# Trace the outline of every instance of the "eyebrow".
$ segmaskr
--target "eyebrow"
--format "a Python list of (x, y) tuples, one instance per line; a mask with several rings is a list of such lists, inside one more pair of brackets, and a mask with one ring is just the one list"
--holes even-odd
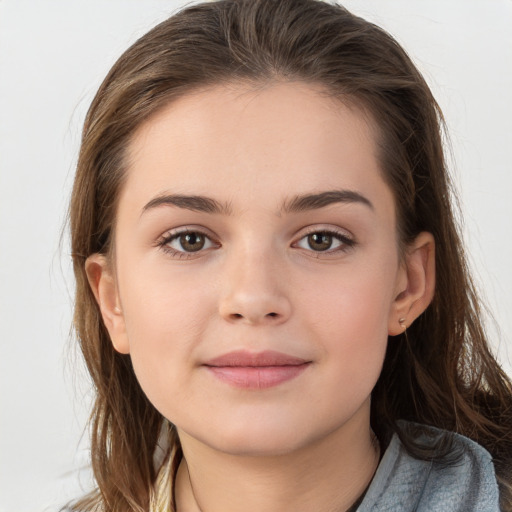
[[(285, 201), (279, 210), (279, 214), (286, 213), (296, 213), (320, 209), (335, 203), (356, 203), (364, 205), (374, 211), (374, 207), (370, 200), (356, 191), (346, 190), (331, 190), (325, 192), (297, 195)], [(233, 215), (233, 210), (230, 202), (221, 202), (209, 197), (197, 195), (166, 194), (157, 196), (148, 202), (144, 207), (142, 213), (147, 211), (164, 205), (177, 207), (193, 211), (202, 212), (212, 214)]]
[(358, 203), (366, 206), (374, 211), (374, 206), (366, 197), (355, 191), (347, 190), (333, 190), (314, 194), (310, 194), (298, 195), (285, 202), (282, 206), (280, 212), (283, 213), (295, 213), (319, 209), (335, 203)]

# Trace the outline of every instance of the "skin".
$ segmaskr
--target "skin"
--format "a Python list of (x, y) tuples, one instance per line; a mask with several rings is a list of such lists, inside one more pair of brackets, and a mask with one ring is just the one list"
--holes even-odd
[[(401, 317), (408, 326), (429, 305), (434, 289), (433, 236), (422, 232), (400, 257), (394, 199), (377, 162), (373, 126), (363, 112), (322, 95), (320, 86), (298, 82), (273, 84), (258, 88), (241, 84), (221, 85), (186, 95), (165, 108), (140, 127), (130, 144), (128, 174), (118, 203), (114, 262), (95, 254), (88, 259), (86, 270), (116, 351), (130, 354), (138, 380), (154, 406), (177, 426), (185, 458), (177, 473), (176, 496), (179, 511), (345, 511), (367, 486), (377, 467), (380, 452), (370, 430), (370, 396), (381, 370), (389, 335), (402, 333)], [(309, 361), (306, 369), (294, 379), (263, 389), (242, 389), (218, 379), (203, 363), (235, 349), (255, 353), (271, 349)], [(286, 212), (282, 209), (294, 196), (341, 189), (357, 194), (357, 200), (337, 202), (308, 211)], [(229, 206), (230, 214), (193, 211), (157, 201), (169, 194), (208, 196)], [(184, 227), (206, 234), (203, 249), (187, 253), (180, 237), (168, 238)], [(308, 234), (333, 231), (343, 238), (327, 237), (327, 250), (319, 250)]]

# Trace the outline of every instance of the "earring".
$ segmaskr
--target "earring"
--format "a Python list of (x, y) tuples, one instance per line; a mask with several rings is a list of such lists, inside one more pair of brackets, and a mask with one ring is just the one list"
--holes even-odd
[(407, 327), (405, 324), (406, 318), (401, 318), (398, 320), (401, 327), (403, 328), (404, 332), (406, 331)]

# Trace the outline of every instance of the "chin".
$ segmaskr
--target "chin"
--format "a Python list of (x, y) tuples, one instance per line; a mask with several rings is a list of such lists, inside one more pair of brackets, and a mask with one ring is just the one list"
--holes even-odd
[(227, 425), (220, 426), (210, 424), (207, 431), (195, 432), (188, 430), (187, 435), (216, 451), (235, 456), (258, 457), (275, 457), (296, 452), (311, 445), (328, 436), (339, 425), (322, 425), (308, 424), (304, 421), (283, 421), (283, 418), (261, 418), (246, 422), (238, 422), (232, 421)]
[(211, 446), (218, 451), (236, 456), (255, 457), (274, 457), (289, 454), (299, 449), (308, 443), (305, 440), (296, 438), (291, 439), (290, 432), (286, 432), (285, 435), (266, 432), (266, 433), (258, 435), (245, 435), (227, 438), (227, 437), (217, 440), (213, 440)]

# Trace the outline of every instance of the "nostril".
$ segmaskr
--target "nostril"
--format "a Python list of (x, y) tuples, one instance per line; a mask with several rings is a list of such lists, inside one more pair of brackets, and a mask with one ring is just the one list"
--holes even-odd
[[(239, 313), (233, 313), (230, 315), (232, 319), (237, 319), (244, 318), (244, 315)], [(279, 316), (278, 313), (274, 312), (271, 312), (264, 316), (276, 317)]]

